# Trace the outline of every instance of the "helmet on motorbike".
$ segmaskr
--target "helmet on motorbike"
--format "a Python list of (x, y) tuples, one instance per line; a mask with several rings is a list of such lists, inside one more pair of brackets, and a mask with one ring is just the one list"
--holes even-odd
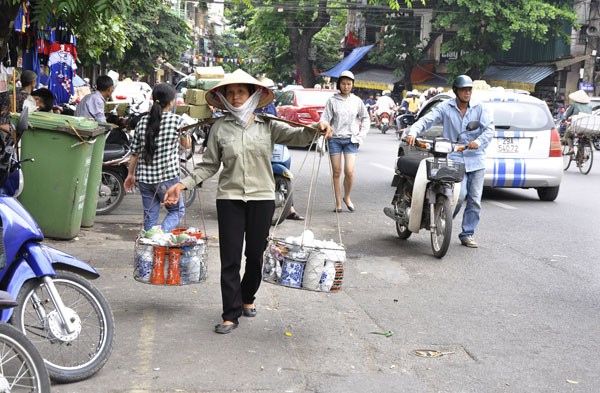
[(340, 83), (342, 78), (347, 78), (353, 81), (354, 83), (355, 78), (353, 73), (351, 71), (347, 70), (341, 72), (337, 80), (336, 85), (337, 89), (340, 90)]
[(452, 90), (460, 88), (473, 87), (473, 82), (472, 80), (469, 76), (465, 75), (459, 75), (454, 81), (452, 86)]

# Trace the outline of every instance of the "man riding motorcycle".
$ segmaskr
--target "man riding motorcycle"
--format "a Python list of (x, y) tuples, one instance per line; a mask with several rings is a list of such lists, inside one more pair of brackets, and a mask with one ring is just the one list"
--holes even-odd
[(396, 105), (391, 96), (391, 92), (388, 90), (384, 90), (381, 97), (377, 99), (377, 101), (375, 105), (376, 109), (376, 113), (377, 127), (381, 127), (381, 115), (386, 112), (389, 116), (390, 122), (388, 123), (393, 124)]

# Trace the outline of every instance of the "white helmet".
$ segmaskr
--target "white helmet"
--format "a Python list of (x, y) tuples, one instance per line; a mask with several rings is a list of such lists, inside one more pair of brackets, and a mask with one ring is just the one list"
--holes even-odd
[(355, 78), (352, 72), (348, 70), (341, 72), (338, 78), (338, 80), (344, 77), (348, 78), (354, 81), (355, 79)]
[(340, 83), (342, 78), (346, 78), (351, 79), (353, 83), (355, 79), (353, 74), (351, 71), (347, 70), (341, 72), (337, 80), (336, 86), (338, 90), (342, 90), (340, 88)]
[(383, 96), (391, 96), (391, 91), (387, 90), (384, 90), (382, 93)]

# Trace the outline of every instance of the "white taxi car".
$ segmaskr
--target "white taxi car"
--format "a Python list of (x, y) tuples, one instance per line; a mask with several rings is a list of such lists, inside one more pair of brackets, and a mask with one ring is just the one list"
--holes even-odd
[[(494, 136), (486, 150), (486, 172), (484, 186), (510, 188), (535, 188), (540, 199), (544, 201), (552, 201), (557, 198), (563, 174), (563, 166), (560, 137), (549, 109), (544, 101), (529, 95), (517, 93), (495, 88), (484, 90), (473, 89), (471, 101), (480, 101), (493, 115), (495, 130)], [(415, 121), (426, 114), (435, 106), (448, 99), (455, 99), (452, 91), (435, 96), (427, 101), (415, 118)], [(424, 136), (441, 136), (442, 130), (441, 125), (428, 130)]]

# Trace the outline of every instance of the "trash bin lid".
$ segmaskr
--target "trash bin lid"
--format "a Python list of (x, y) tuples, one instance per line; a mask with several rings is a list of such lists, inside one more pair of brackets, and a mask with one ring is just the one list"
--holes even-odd
[[(81, 117), (76, 117), (67, 115), (57, 114), (49, 112), (34, 112), (28, 115), (30, 116), (28, 122), (31, 128), (36, 129), (65, 132), (75, 135), (79, 134), (79, 135), (87, 137), (94, 137), (108, 131), (109, 129), (105, 123), (100, 124), (94, 120)], [(12, 114), (11, 117), (18, 119), (19, 115), (17, 114)]]

